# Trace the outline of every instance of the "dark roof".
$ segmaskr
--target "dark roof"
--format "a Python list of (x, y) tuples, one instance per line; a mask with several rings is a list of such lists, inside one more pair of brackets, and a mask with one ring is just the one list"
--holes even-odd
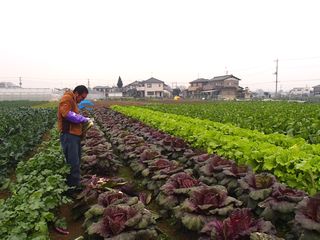
[(312, 88), (316, 88), (320, 87), (320, 85), (315, 85), (317, 86), (313, 86)]
[(137, 80), (125, 86), (124, 87), (134, 86), (139, 84), (142, 82)]
[(218, 76), (211, 79), (212, 80), (214, 81), (225, 80), (229, 78), (234, 78), (238, 80), (240, 80), (240, 79), (232, 75), (225, 75), (221, 76)]
[(199, 78), (190, 82), (191, 83), (202, 83), (210, 81), (208, 80), (210, 79)]
[(155, 78), (151, 77), (151, 78), (144, 81), (142, 82), (145, 83), (164, 83), (164, 82)]

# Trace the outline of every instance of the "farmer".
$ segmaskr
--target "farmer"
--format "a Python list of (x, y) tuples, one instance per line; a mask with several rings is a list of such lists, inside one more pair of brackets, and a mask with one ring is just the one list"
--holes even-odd
[(79, 85), (72, 91), (66, 91), (60, 100), (58, 108), (58, 128), (60, 132), (60, 140), (61, 144), (65, 157), (66, 163), (70, 165), (70, 172), (67, 177), (67, 185), (76, 189), (80, 188), (80, 170), (81, 148), (80, 142), (83, 134), (82, 129), (82, 124), (91, 121), (90, 118), (85, 117), (79, 114), (79, 110), (77, 104), (86, 98), (88, 94), (88, 89), (83, 85)]

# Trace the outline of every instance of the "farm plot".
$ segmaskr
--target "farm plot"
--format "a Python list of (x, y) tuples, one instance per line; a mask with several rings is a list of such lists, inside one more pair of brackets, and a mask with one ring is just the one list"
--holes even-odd
[(257, 130), (266, 134), (277, 133), (303, 138), (310, 143), (320, 143), (320, 104), (303, 103), (281, 102), (222, 102), (218, 101), (212, 103), (180, 104), (156, 104), (144, 106), (149, 109), (170, 113), (183, 115), (195, 118), (208, 119), (216, 122), (229, 123), (239, 127), (253, 130)]
[(16, 181), (11, 185), (10, 189), (12, 193), (7, 199), (0, 199), (0, 239), (6, 240), (19, 239), (36, 239), (40, 240), (49, 239), (48, 223), (55, 221), (54, 209), (60, 205), (69, 201), (63, 194), (67, 189), (65, 182), (66, 175), (69, 170), (64, 163), (59, 141), (57, 141), (58, 137), (58, 132), (54, 129), (51, 133), (51, 140), (43, 144), (36, 155), (27, 161), (20, 162), (17, 166), (16, 173)]
[(270, 136), (249, 130), (246, 130), (229, 125), (214, 122), (207, 120), (203, 120), (172, 114), (168, 114), (136, 107), (126, 107), (114, 106), (115, 109), (140, 120), (169, 133), (183, 138), (194, 146), (200, 148), (205, 149), (210, 153), (216, 153), (227, 158), (236, 160), (239, 164), (248, 164), (257, 171), (268, 171), (276, 175), (278, 179), (292, 187), (305, 190), (312, 194), (318, 192), (320, 188), (319, 174), (320, 170), (318, 163), (320, 159), (320, 144), (308, 144), (301, 139), (291, 138), (284, 135), (279, 135), (276, 139), (274, 134)]
[[(161, 218), (172, 219), (176, 228), (182, 227), (197, 234), (194, 239), (234, 239), (238, 236), (245, 236), (252, 239), (269, 239), (271, 234), (288, 239), (308, 239), (312, 236), (319, 237), (316, 228), (307, 226), (304, 222), (308, 216), (306, 209), (319, 200), (317, 196), (309, 197), (302, 191), (292, 189), (276, 181), (274, 176), (266, 173), (254, 174), (248, 166), (238, 165), (233, 161), (200, 151), (192, 148), (182, 140), (146, 126), (140, 122), (126, 117), (113, 111), (101, 109), (95, 112), (95, 119), (101, 124), (101, 128), (109, 137), (112, 144), (116, 149), (124, 166), (128, 166), (134, 171), (135, 181), (151, 193), (151, 197), (160, 207), (159, 218), (154, 217), (147, 221), (150, 225), (148, 229), (155, 229), (152, 239), (157, 239), (156, 233), (160, 233), (158, 227), (153, 228)], [(110, 208), (110, 201), (104, 201), (108, 206), (94, 206), (101, 211), (93, 212), (93, 208), (86, 213), (94, 222), (87, 221), (87, 231), (93, 235), (108, 236), (111, 240), (119, 234), (132, 234), (132, 225), (128, 224), (128, 219), (122, 219), (122, 229), (118, 232), (110, 231), (110, 225), (102, 226), (111, 223), (107, 216), (107, 208)], [(133, 191), (124, 185), (120, 190), (130, 196), (136, 196), (146, 207), (151, 198), (143, 192)], [(317, 225), (318, 219), (310, 220)], [(133, 234), (138, 234), (135, 227)], [(97, 213), (98, 218), (91, 217)], [(122, 194), (120, 202), (127, 201), (122, 199)], [(240, 226), (239, 221), (245, 223)], [(118, 207), (116, 211), (121, 211)]]
[[(248, 165), (238, 164), (234, 161), (205, 151), (201, 147), (193, 148), (186, 141), (158, 130), (110, 109), (101, 108), (95, 110), (93, 115), (98, 125), (89, 130), (86, 138), (82, 140), (83, 150), (81, 168), (83, 189), (73, 196), (74, 202), (71, 206), (65, 195), (66, 190), (65, 177), (68, 171), (64, 163), (57, 132), (53, 131), (50, 143), (41, 148), (41, 152), (25, 163), (17, 165), (17, 183), (12, 187), (13, 193), (11, 197), (0, 202), (0, 239), (39, 239), (65, 240), (78, 238), (92, 240), (115, 239), (196, 240), (216, 239), (229, 240), (242, 238), (255, 240), (280, 239), (316, 239), (320, 238), (319, 213), (320, 196), (316, 195), (312, 197), (301, 191), (280, 183), (271, 173), (254, 173)], [(53, 223), (59, 224), (59, 219), (65, 217), (66, 212), (58, 212), (61, 205), (69, 207), (73, 218), (67, 218), (69, 235), (59, 235), (53, 231)]]

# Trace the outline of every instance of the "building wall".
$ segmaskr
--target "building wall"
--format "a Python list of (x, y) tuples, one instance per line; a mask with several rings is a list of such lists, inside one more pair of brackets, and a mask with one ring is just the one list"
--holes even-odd
[(228, 100), (232, 100), (236, 98), (236, 89), (222, 89), (220, 93), (221, 98), (228, 99)]
[(137, 87), (137, 91), (143, 91), (144, 93), (144, 97), (163, 97), (163, 93), (164, 89), (163, 83), (144, 83), (144, 86)]
[(123, 93), (121, 92), (110, 92), (109, 94), (108, 92), (108, 97), (110, 97), (113, 98), (111, 97), (119, 98), (123, 96)]
[[(0, 88), (0, 101), (10, 101), (19, 100), (40, 101), (55, 101), (60, 99), (64, 93), (64, 91), (53, 91), (52, 89), (48, 88)], [(87, 98), (92, 100), (97, 99), (105, 99), (105, 94), (97, 91), (89, 91)]]
[(52, 90), (48, 88), (0, 88), (0, 101), (9, 101), (20, 100), (41, 101), (50, 101), (54, 97), (53, 94)]
[(320, 87), (314, 87), (314, 95), (320, 95)]
[(227, 79), (229, 80), (225, 80), (224, 82), (224, 86), (239, 86), (239, 81), (237, 80)]
[(194, 83), (191, 83), (191, 87), (202, 87), (208, 84), (208, 82), (198, 82)]

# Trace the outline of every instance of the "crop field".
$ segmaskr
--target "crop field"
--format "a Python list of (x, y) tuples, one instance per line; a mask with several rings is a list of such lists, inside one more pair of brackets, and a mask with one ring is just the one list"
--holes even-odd
[[(0, 126), (1, 141), (5, 141), (1, 162), (1, 187), (10, 193), (0, 199), (0, 239), (44, 239), (133, 240), (138, 239), (153, 240), (272, 240), (307, 240), (320, 239), (320, 180), (319, 105), (278, 102), (250, 103), (229, 102), (174, 104), (119, 102), (115, 104), (108, 102), (96, 103), (93, 111), (83, 111), (83, 115), (94, 118), (95, 125), (82, 140), (81, 181), (83, 188), (73, 199), (66, 195), (68, 188), (64, 180), (69, 170), (64, 160), (59, 141), (59, 134), (53, 124), (56, 120), (56, 103), (49, 103), (9, 105), (0, 109), (1, 120), (7, 124)], [(55, 226), (63, 226), (67, 231), (57, 233)], [(45, 131), (50, 136), (41, 143)], [(30, 139), (39, 139), (32, 143)]]
[(312, 103), (282, 102), (215, 102), (213, 103), (177, 104), (149, 104), (147, 108), (158, 111), (188, 116), (193, 118), (208, 119), (216, 122), (229, 123), (239, 127), (253, 130), (257, 130), (266, 134), (277, 133), (303, 138), (310, 143), (320, 143), (320, 105)]

